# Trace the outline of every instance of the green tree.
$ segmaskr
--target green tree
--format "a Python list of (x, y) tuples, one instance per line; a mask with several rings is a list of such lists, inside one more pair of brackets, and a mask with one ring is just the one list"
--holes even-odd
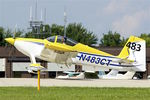
[(126, 43), (129, 38), (126, 38), (125, 40), (124, 36), (121, 40), (120, 46), (125, 46)]
[(150, 47), (150, 32), (149, 34), (143, 33), (140, 35), (140, 38), (144, 39), (146, 42), (146, 46), (149, 47)]
[[(94, 36), (94, 33), (89, 31), (85, 28), (81, 25), (83, 24), (70, 23), (72, 24), (68, 24), (67, 28), (66, 26), (66, 31), (67, 37), (72, 38), (72, 39), (87, 45), (89, 45), (92, 46), (90, 45), (96, 44), (98, 39), (97, 38), (95, 34)], [(64, 26), (55, 24), (50, 25), (52, 26), (46, 25), (44, 27), (40, 27), (43, 28), (39, 30), (41, 30), (41, 33), (40, 34), (29, 32), (25, 34), (25, 37), (36, 38), (43, 38), (43, 39), (48, 37), (50, 36), (59, 35), (64, 36)], [(42, 31), (43, 30), (45, 31)]]
[(12, 36), (16, 38), (17, 37), (24, 37), (24, 33), (23, 30), (17, 30), (16, 32), (12, 32), (14, 33), (12, 34), (16, 36)]
[(72, 23), (68, 25), (66, 29), (67, 37), (71, 38), (79, 42), (90, 46), (94, 44), (97, 44), (98, 39), (97, 39), (96, 35), (92, 32), (88, 31), (87, 29), (83, 27), (81, 23), (77, 24), (78, 23)]
[(55, 24), (52, 24), (51, 29), (51, 33), (52, 37), (54, 35), (59, 35), (63, 36), (64, 34), (64, 26)]
[[(10, 44), (6, 42), (5, 39), (6, 38), (13, 37), (22, 37), (23, 35), (22, 36), (23, 32), (24, 31), (18, 30), (16, 33), (11, 31), (10, 29), (4, 30), (4, 28), (0, 27), (0, 46), (3, 46), (8, 45)], [(16, 36), (14, 36), (14, 35), (15, 35)]]
[(51, 36), (58, 35), (63, 35), (64, 28), (63, 27), (63, 26), (55, 24), (52, 24), (50, 28), (50, 25), (46, 24), (48, 25), (42, 25), (44, 26), (40, 27), (40, 33), (37, 33), (33, 31), (31, 32), (27, 32), (25, 35), (25, 37), (30, 38), (39, 38), (43, 39)]
[(11, 32), (8, 28), (6, 32), (4, 29), (5, 28), (0, 27), (0, 46), (6, 46), (4, 45), (8, 44), (5, 40), (5, 38), (12, 37)]
[(3, 46), (4, 44), (4, 30), (1, 26), (0, 28), (0, 46)]
[(121, 39), (120, 34), (116, 32), (112, 33), (114, 32), (110, 31), (109, 30), (108, 34), (103, 34), (103, 38), (99, 41), (101, 42), (100, 46), (122, 46), (120, 45), (124, 43), (122, 43), (123, 41)]

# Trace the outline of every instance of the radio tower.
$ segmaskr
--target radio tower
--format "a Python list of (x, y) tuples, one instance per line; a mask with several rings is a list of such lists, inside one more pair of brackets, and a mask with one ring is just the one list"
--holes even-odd
[(66, 8), (64, 6), (64, 38), (66, 38), (66, 30), (67, 18), (66, 12)]
[(29, 22), (30, 24), (30, 28), (28, 29), (32, 29), (32, 32), (35, 33), (35, 31), (38, 35), (40, 32), (40, 28), (42, 24), (43, 26), (43, 20), (42, 13), (42, 9), (41, 12), (41, 18), (39, 21), (37, 17), (37, 12), (38, 4), (37, 0), (36, 0), (35, 7), (35, 18), (33, 18), (32, 11), (32, 7), (30, 7), (30, 18)]

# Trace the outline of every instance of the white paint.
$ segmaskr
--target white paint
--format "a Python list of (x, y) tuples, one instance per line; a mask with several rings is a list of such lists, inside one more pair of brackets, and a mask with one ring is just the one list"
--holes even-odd
[(109, 69), (108, 68), (104, 68), (96, 66), (97, 67), (93, 66), (88, 66), (84, 65), (82, 68), (82, 70), (87, 71), (109, 71)]
[(5, 71), (5, 58), (1, 58), (0, 61), (0, 71)]
[(128, 71), (124, 74), (119, 74), (118, 72), (120, 71), (116, 70), (112, 70), (106, 75), (99, 75), (99, 78), (102, 79), (113, 79), (117, 80), (128, 79), (132, 79), (133, 75), (134, 77), (135, 71)]
[(47, 71), (75, 71), (75, 69), (74, 65), (72, 65), (69, 67), (65, 66), (67, 65), (53, 63), (48, 63), (48, 66)]
[(13, 63), (13, 71), (27, 71), (26, 67), (27, 67), (31, 64), (29, 63)]
[[(75, 71), (75, 65), (71, 65), (70, 67), (65, 66), (67, 65), (52, 63), (48, 63), (48, 66), (46, 71)], [(26, 63), (22, 62), (20, 63), (21, 62), (17, 63), (13, 63), (13, 71), (27, 71), (26, 67), (30, 66), (30, 63)], [(106, 68), (95, 67), (91, 66), (93, 67), (89, 66), (82, 66), (82, 70), (87, 71), (110, 71)]]
[(18, 41), (16, 40), (14, 45), (17, 49), (18, 50), (24, 54), (30, 57), (32, 53), (33, 56), (35, 56), (39, 57), (41, 53), (44, 48), (44, 45), (39, 45), (33, 42), (29, 42), (25, 41), (27, 42), (23, 41)]

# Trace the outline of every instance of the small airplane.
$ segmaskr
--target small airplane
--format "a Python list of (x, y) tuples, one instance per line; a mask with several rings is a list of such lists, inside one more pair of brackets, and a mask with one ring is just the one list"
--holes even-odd
[(69, 80), (81, 80), (90, 78), (91, 77), (86, 77), (85, 73), (92, 74), (96, 73), (94, 72), (96, 71), (89, 71), (79, 72), (65, 71), (64, 70), (63, 75), (56, 76), (56, 79)]
[(62, 73), (66, 75), (60, 75), (55, 78), (58, 79), (62, 79), (65, 80), (63, 79), (67, 80), (69, 79), (70, 80), (81, 80), (85, 79), (85, 77), (84, 72), (64, 72)]
[[(107, 75), (104, 75), (99, 78), (106, 79), (132, 79), (132, 78), (136, 71), (144, 72), (146, 69), (146, 57), (145, 46), (146, 48), (145, 40), (142, 39), (131, 35), (127, 42), (118, 56), (115, 56), (111, 54), (104, 52), (88, 46), (77, 42), (69, 38), (61, 36), (57, 35), (59, 36), (52, 36), (46, 39), (23, 38), (6, 38), (5, 40), (16, 47), (17, 51), (18, 50), (27, 56), (30, 57), (31, 63), (29, 67), (27, 67), (28, 72), (33, 73), (39, 70), (41, 70), (45, 69), (45, 68), (36, 62), (36, 58), (38, 58), (46, 61), (51, 62), (62, 64), (69, 66), (72, 64), (83, 65), (87, 65), (90, 67), (96, 66), (105, 68), (112, 69)], [(119, 72), (121, 70), (127, 71), (127, 73), (123, 75), (120, 75)]]

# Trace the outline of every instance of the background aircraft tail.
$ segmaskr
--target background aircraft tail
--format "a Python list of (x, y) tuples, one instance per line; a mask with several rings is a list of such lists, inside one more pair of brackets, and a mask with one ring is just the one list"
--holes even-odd
[(134, 36), (130, 36), (130, 37), (124, 47), (121, 52), (118, 56), (120, 58), (129, 63), (134, 65), (135, 67), (134, 66), (132, 70), (137, 71), (145, 71), (146, 69), (146, 47), (145, 40), (142, 39)]

